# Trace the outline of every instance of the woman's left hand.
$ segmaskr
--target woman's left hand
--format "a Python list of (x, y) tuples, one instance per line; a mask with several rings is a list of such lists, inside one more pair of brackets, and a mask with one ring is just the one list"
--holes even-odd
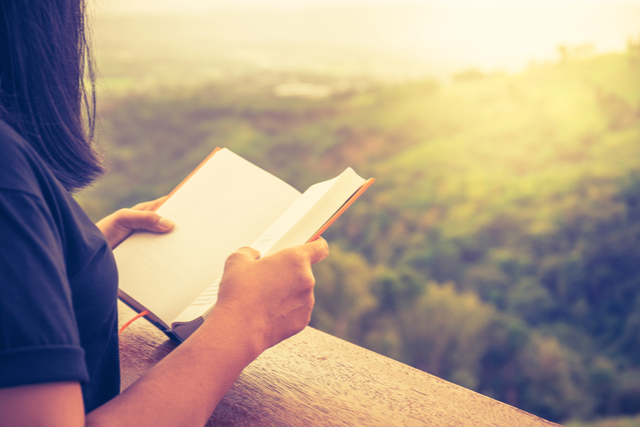
[(114, 249), (127, 237), (133, 232), (137, 230), (142, 230), (160, 233), (164, 233), (169, 231), (174, 228), (174, 223), (170, 220), (162, 217), (153, 211), (162, 204), (169, 196), (165, 196), (155, 200), (138, 204), (130, 209), (121, 209), (97, 222), (96, 225), (102, 232), (105, 236), (111, 248)]

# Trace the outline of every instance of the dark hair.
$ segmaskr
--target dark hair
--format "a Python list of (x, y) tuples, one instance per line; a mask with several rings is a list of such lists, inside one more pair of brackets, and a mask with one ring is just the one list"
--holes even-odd
[(69, 191), (75, 191), (88, 185), (104, 171), (101, 157), (97, 152), (93, 143), (95, 123), (95, 99), (94, 70), (85, 28), (85, 0), (0, 0), (0, 116), (33, 146), (39, 154), (49, 165), (56, 176)]

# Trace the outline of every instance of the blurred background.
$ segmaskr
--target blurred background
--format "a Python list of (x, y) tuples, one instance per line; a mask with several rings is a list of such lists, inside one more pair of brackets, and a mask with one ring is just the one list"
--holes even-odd
[(316, 305), (312, 326), (545, 418), (573, 426), (640, 427), (640, 235), (640, 1), (450, 0), (403, 1), (343, 0), (97, 0), (92, 6), (93, 43), (100, 72), (98, 83), (99, 139), (109, 160), (110, 174), (78, 198), (93, 218), (169, 193), (215, 146), (225, 146), (301, 189), (336, 175), (348, 166), (378, 182), (325, 234), (333, 253), (317, 267)]

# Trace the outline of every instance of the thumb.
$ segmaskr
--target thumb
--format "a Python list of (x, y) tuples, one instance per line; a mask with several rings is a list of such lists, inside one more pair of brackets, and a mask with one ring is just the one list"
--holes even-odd
[(306, 253), (310, 260), (311, 264), (315, 264), (323, 260), (328, 256), (329, 252), (329, 248), (326, 240), (319, 236), (316, 240), (307, 243), (301, 246), (301, 247)]
[(152, 211), (142, 211), (130, 209), (123, 209), (116, 219), (117, 223), (120, 228), (126, 229), (131, 231), (138, 230), (145, 230), (155, 232), (166, 232), (170, 230), (174, 227), (173, 221), (163, 217)]

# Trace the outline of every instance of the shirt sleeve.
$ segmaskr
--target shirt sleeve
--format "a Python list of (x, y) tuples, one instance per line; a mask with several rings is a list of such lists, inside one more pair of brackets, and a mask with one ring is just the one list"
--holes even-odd
[(73, 309), (71, 294), (65, 266), (65, 257), (61, 235), (51, 212), (43, 200), (34, 195), (20, 191), (0, 189), (0, 387), (4, 387), (60, 381), (88, 382), (88, 375)]

